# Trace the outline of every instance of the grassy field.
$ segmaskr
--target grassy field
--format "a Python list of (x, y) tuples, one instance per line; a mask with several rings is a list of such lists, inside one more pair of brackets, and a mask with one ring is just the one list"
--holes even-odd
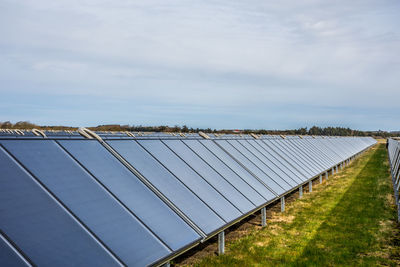
[(379, 144), (354, 161), (351, 166), (315, 188), (311, 194), (304, 195), (303, 199), (298, 199), (288, 206), (285, 213), (276, 213), (269, 219), (267, 227), (261, 230), (254, 230), (247, 236), (226, 244), (226, 254), (221, 256), (213, 256), (202, 259), (197, 265), (202, 266), (326, 266), (375, 266), (384, 265), (399, 266), (398, 237), (398, 226), (395, 220), (396, 215), (392, 191), (387, 155), (384, 144)]

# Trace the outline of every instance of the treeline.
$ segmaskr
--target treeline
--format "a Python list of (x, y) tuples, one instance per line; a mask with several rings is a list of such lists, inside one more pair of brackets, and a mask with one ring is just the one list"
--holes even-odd
[(35, 129), (50, 130), (75, 130), (79, 129), (77, 127), (61, 126), (40, 126), (35, 124), (28, 121), (21, 121), (17, 122), (14, 124), (9, 121), (4, 121), (6, 122), (0, 122), (0, 129), (26, 129), (24, 130), (32, 129), (37, 128)]
[[(90, 129), (96, 131), (122, 131), (145, 132), (177, 132), (190, 133), (188, 132), (196, 133), (200, 131), (208, 133), (223, 133), (227, 134), (238, 133), (248, 134), (250, 133), (261, 134), (284, 135), (314, 135), (337, 136), (366, 136), (383, 137), (383, 138), (399, 136), (399, 132), (373, 131), (366, 131), (354, 130), (349, 128), (339, 127), (323, 127), (314, 126), (308, 129), (307, 127), (290, 130), (271, 130), (261, 129), (255, 130), (251, 129), (239, 130), (225, 129), (219, 130), (208, 128), (193, 128), (185, 125), (181, 126), (176, 125), (174, 126), (157, 126), (127, 125), (111, 124), (109, 125), (101, 125), (94, 127), (87, 127)], [(76, 130), (78, 127), (60, 126), (40, 126), (28, 121), (21, 121), (14, 124), (9, 121), (4, 122), (0, 122), (0, 128), (5, 129), (31, 129), (35, 128), (45, 130)]]

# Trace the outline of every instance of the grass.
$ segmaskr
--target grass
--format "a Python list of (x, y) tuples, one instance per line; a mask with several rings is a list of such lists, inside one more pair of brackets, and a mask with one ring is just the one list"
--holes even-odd
[(287, 206), (285, 213), (276, 213), (269, 219), (267, 227), (260, 230), (254, 230), (249, 235), (226, 244), (226, 254), (219, 256), (210, 256), (202, 259), (196, 266), (367, 266), (399, 266), (398, 240), (395, 236), (399, 236), (397, 224), (395, 220), (396, 214), (392, 192), (387, 154), (384, 144), (378, 144), (352, 163), (352, 165), (322, 184), (314, 188), (313, 193), (309, 194)]

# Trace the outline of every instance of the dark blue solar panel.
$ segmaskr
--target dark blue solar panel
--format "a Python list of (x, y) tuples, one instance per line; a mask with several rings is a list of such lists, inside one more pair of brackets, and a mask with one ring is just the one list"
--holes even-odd
[(222, 195), (211, 186), (170, 150), (159, 140), (139, 140), (138, 143), (140, 144), (155, 157), (181, 181), (197, 195), (222, 218), (227, 222), (229, 222), (237, 218), (241, 215), (240, 211), (236, 208)]
[(235, 158), (244, 166), (261, 180), (276, 193), (279, 195), (283, 194), (286, 190), (286, 189), (273, 180), (272, 178), (265, 173), (256, 165), (241, 153), (225, 140), (215, 140), (215, 142), (219, 145)]
[(281, 148), (283, 150), (281, 151), (286, 151), (286, 153), (290, 154), (293, 158), (297, 160), (298, 164), (300, 165), (309, 172), (311, 177), (312, 177), (319, 173), (318, 172), (310, 163), (305, 161), (294, 149), (281, 140), (275, 140), (274, 142), (276, 146)]
[(301, 162), (311, 170), (312, 170), (314, 175), (319, 174), (320, 172), (318, 164), (316, 163), (314, 159), (309, 158), (305, 153), (305, 152), (300, 150), (288, 140), (280, 141), (280, 142), (283, 148), (284, 147), (300, 160)]
[(251, 202), (226, 180), (206, 163), (180, 140), (165, 140), (164, 143), (171, 149), (199, 174), (213, 186), (244, 214), (255, 208), (255, 205)]
[(36, 264), (40, 266), (119, 266), (118, 262), (70, 215), (47, 193), (43, 190), (37, 182), (26, 172), (0, 147), (0, 167), (1, 171), (0, 180), (0, 229)]
[(247, 182), (253, 186), (267, 201), (274, 199), (276, 195), (266, 187), (240, 164), (218, 146), (213, 141), (209, 140), (200, 140), (201, 144), (202, 144), (219, 158), (226, 164), (235, 172)]
[(290, 172), (289, 172), (285, 169), (275, 160), (271, 157), (264, 154), (254, 146), (258, 146), (257, 145), (254, 140), (239, 140), (236, 142), (238, 142), (242, 145), (258, 158), (261, 161), (270, 168), (278, 175), (283, 179), (289, 183), (291, 187), (293, 187), (300, 183), (302, 182), (293, 177)]
[(329, 167), (324, 158), (324, 154), (319, 151), (315, 151), (313, 147), (308, 144), (304, 139), (297, 139), (295, 140), (290, 140), (290, 142), (300, 150), (304, 152), (308, 157), (312, 159), (318, 164), (320, 172), (321, 172), (329, 168)]
[(284, 160), (282, 161), (286, 162), (285, 166), (287, 166), (289, 170), (290, 170), (298, 177), (303, 181), (306, 181), (308, 178), (306, 172), (301, 169), (302, 168), (297, 167), (296, 163), (289, 157), (285, 154), (283, 153), (279, 153), (279, 152), (276, 148), (274, 149), (273, 150), (272, 146), (268, 146), (264, 141), (265, 140), (255, 140), (255, 141), (263, 150), (263, 151), (267, 153), (273, 157), (278, 161)]
[(263, 140), (263, 142), (277, 154), (280, 155), (286, 159), (290, 159), (291, 164), (307, 178), (306, 180), (310, 178), (312, 178), (313, 174), (299, 162), (299, 160), (293, 157), (293, 155), (284, 149), (276, 142), (278, 140)]
[(183, 212), (198, 226), (206, 233), (210, 233), (223, 226), (226, 223), (219, 217), (196, 196), (190, 191), (159, 163), (135, 141), (129, 140), (111, 140), (107, 142), (150, 182), (171, 201)]
[(23, 257), (5, 238), (1, 233), (1, 230), (0, 233), (0, 266), (14, 267), (27, 266), (32, 266)]
[(138, 217), (158, 236), (168, 245), (174, 250), (176, 250), (191, 243), (201, 237), (189, 226), (185, 222), (151, 191), (133, 174), (124, 166), (98, 142), (93, 140), (71, 141), (58, 141), (64, 147), (110, 190)]
[[(197, 154), (222, 176), (226, 179), (242, 193), (251, 201), (257, 206), (263, 205), (266, 201), (251, 185), (246, 182), (231, 169), (226, 165), (210, 151), (199, 142), (196, 140), (183, 140), (184, 143)], [(258, 185), (262, 186), (261, 184)]]
[(129, 265), (141, 266), (150, 264), (171, 253), (161, 242), (119, 203), (92, 177), (71, 158), (55, 141), (47, 140), (28, 140), (20, 142), (10, 140), (0, 142), (52, 192), (115, 253), (123, 262)]
[(274, 155), (273, 151), (269, 148), (260, 140), (256, 140), (249, 142), (249, 143), (272, 162), (286, 173), (295, 181), (298, 183), (302, 183), (303, 181), (303, 175), (291, 166), (289, 162), (282, 157), (278, 155)]
[(288, 175), (278, 168), (258, 151), (248, 143), (243, 140), (241, 140), (245, 143), (241, 143), (237, 140), (233, 140), (231, 141), (227, 141), (245, 156), (258, 166), (261, 170), (274, 180), (277, 183), (287, 190), (288, 190), (297, 185), (294, 181), (289, 178)]

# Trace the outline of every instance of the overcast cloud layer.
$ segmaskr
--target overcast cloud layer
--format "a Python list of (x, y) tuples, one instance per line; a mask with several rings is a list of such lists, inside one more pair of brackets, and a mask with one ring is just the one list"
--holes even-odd
[(366, 130), (400, 130), (400, 20), (400, 2), (380, 0), (324, 1), (311, 0), (305, 1), (175, 1), (157, 0), (135, 1), (112, 1), (34, 0), (30, 1), (0, 0), (0, 120), (28, 120), (41, 124), (58, 124), (84, 126), (112, 123), (154, 125), (187, 125), (192, 127), (273, 129), (296, 128), (304, 126), (343, 126)]

